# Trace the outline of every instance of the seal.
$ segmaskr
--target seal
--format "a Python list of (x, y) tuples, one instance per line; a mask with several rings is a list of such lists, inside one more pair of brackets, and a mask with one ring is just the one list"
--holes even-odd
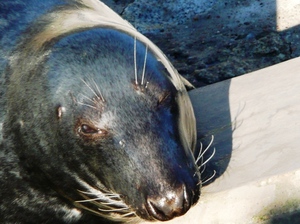
[(154, 44), (101, 2), (94, 0), (62, 0), (40, 1), (33, 0), (19, 1), (4, 0), (0, 3), (1, 21), (6, 20), (1, 26), (1, 71), (5, 78), (6, 93), (2, 103), (5, 110), (0, 156), (0, 192), (1, 202), (0, 206), (1, 220), (5, 223), (75, 223), (134, 222), (142, 220), (169, 220), (186, 213), (199, 199), (201, 183), (199, 167), (193, 155), (196, 142), (196, 130), (193, 109), (185, 87), (190, 84), (180, 76), (162, 52)]

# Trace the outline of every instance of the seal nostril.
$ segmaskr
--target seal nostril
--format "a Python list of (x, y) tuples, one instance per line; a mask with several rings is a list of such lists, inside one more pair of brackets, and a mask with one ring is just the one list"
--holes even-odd
[(147, 204), (146, 207), (148, 212), (150, 216), (157, 220), (162, 221), (166, 221), (178, 216), (185, 214), (191, 206), (191, 197), (186, 190), (185, 186), (178, 188), (175, 193), (175, 191), (171, 191), (164, 193), (166, 194), (162, 197), (154, 198), (149, 197), (147, 200)]
[(151, 216), (155, 219), (157, 220), (164, 221), (169, 220), (164, 211), (163, 212), (163, 207), (159, 205), (152, 201), (148, 200), (147, 203), (147, 209), (150, 215)]

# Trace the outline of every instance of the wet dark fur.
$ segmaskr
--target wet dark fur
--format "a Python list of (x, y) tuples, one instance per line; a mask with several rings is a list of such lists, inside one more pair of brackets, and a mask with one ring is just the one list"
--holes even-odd
[[(48, 31), (54, 15), (61, 14), (66, 10), (85, 10), (87, 6), (80, 2), (58, 0), (48, 1), (15, 1), (1, 0), (0, 5), (0, 47), (1, 121), (3, 128), (0, 138), (1, 143), (0, 160), (0, 223), (104, 223), (103, 217), (108, 220), (137, 222), (140, 218), (148, 220), (168, 220), (185, 213), (199, 198), (201, 184), (199, 170), (192, 153), (195, 145), (195, 128), (193, 111), (187, 95), (177, 74), (171, 76), (165, 64), (156, 59), (164, 57), (145, 42), (127, 32), (108, 26), (78, 27), (53, 35)], [(36, 35), (46, 30), (44, 35)]]

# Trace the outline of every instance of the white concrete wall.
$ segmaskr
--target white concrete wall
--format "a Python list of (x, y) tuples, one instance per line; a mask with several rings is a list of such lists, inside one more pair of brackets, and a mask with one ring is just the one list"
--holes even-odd
[[(288, 216), (294, 212), (300, 213), (300, 57), (292, 60), (233, 79), (191, 91), (191, 96), (195, 109), (199, 134), (211, 133), (215, 135), (214, 147), (216, 147), (217, 155), (219, 151), (233, 152), (225, 172), (213, 183), (203, 188), (200, 202), (184, 216), (165, 223), (179, 224), (188, 223), (214, 224), (267, 223), (277, 223), (273, 221), (274, 217)], [(230, 117), (231, 124), (227, 121)], [(287, 223), (297, 223), (295, 222), (283, 222)]]

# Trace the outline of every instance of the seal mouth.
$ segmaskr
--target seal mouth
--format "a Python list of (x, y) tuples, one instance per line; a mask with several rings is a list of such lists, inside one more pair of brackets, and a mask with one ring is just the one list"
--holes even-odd
[[(146, 196), (145, 201), (140, 208), (134, 209), (125, 202), (122, 195), (113, 192), (103, 186), (95, 188), (81, 180), (81, 184), (85, 189), (85, 191), (77, 190), (78, 194), (84, 199), (73, 201), (74, 205), (79, 208), (113, 221), (134, 223), (142, 219), (152, 221), (167, 221), (179, 216), (184, 215), (197, 200), (198, 198), (199, 192), (195, 192), (183, 183), (171, 188), (167, 188), (161, 193)], [(196, 190), (200, 190), (200, 186)]]
[(197, 174), (201, 174), (205, 168), (206, 163), (214, 156), (215, 148), (208, 158), (204, 160), (203, 157), (207, 152), (213, 141), (213, 135), (210, 144), (205, 148), (200, 148), (198, 155), (194, 155), (195, 159), (196, 171), (195, 170), (193, 181), (184, 182), (184, 181), (171, 186), (168, 184), (164, 185), (164, 190), (154, 193), (153, 188), (150, 194), (146, 194), (142, 204), (138, 205), (129, 205), (124, 199), (125, 197), (118, 193), (113, 192), (101, 184), (101, 186), (93, 187), (78, 177), (77, 179), (84, 190), (77, 190), (78, 194), (84, 199), (75, 201), (74, 203), (77, 207), (88, 211), (94, 214), (110, 220), (115, 221), (134, 223), (143, 220), (141, 219), (152, 221), (167, 221), (179, 216), (183, 215), (195, 204), (196, 204), (200, 196), (200, 191), (201, 185), (210, 180), (213, 176), (205, 180), (196, 181)]

